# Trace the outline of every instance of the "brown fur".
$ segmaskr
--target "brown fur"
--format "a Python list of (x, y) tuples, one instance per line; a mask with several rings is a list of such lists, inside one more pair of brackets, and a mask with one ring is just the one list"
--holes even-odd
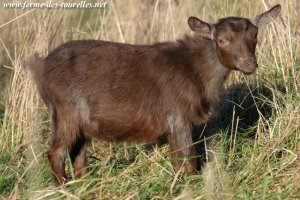
[[(200, 34), (193, 37), (189, 36), (175, 42), (160, 43), (141, 46), (93, 40), (71, 41), (60, 46), (53, 51), (44, 59), (37, 57), (29, 63), (27, 69), (32, 74), (42, 98), (49, 109), (53, 124), (53, 130), (52, 141), (48, 155), (53, 173), (58, 184), (63, 183), (66, 178), (64, 163), (68, 151), (73, 163), (76, 176), (80, 178), (86, 171), (85, 162), (86, 143), (92, 138), (114, 142), (127, 141), (141, 142), (154, 140), (163, 134), (167, 134), (173, 157), (186, 157), (185, 168), (192, 174), (195, 170), (195, 159), (187, 159), (195, 154), (192, 144), (192, 129), (195, 125), (207, 122), (215, 113), (223, 88), (223, 84), (230, 70), (240, 70), (245, 73), (253, 73), (256, 67), (255, 56), (256, 35), (257, 29), (247, 18), (222, 18), (217, 24), (211, 25), (194, 18), (189, 19), (190, 28)], [(176, 171), (181, 167), (182, 161), (178, 160), (173, 162)], [(231, 42), (229, 43), (220, 42), (219, 37)]]

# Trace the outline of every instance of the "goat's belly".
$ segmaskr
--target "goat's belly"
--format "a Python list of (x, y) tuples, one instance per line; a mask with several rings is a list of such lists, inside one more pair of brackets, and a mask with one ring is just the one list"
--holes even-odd
[(95, 138), (101, 140), (115, 142), (131, 141), (132, 142), (146, 142), (155, 141), (159, 136), (163, 135), (166, 131), (161, 126), (157, 126), (154, 122), (151, 126), (144, 123), (128, 123), (114, 121), (104, 120), (96, 120), (98, 121), (93, 121), (86, 123), (83, 127), (84, 134), (91, 138)]

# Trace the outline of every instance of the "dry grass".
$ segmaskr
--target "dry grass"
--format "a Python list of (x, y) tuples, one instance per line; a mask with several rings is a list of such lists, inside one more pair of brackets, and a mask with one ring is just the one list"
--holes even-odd
[[(95, 199), (150, 199), (295, 199), (300, 198), (300, 177), (298, 172), (300, 164), (300, 98), (299, 94), (300, 80), (299, 76), (300, 68), (300, 1), (291, 1), (259, 0), (255, 1), (237, 0), (200, 1), (194, 0), (181, 1), (163, 0), (155, 1), (129, 0), (127, 1), (107, 1), (108, 5), (107, 9), (80, 9), (60, 10), (38, 9), (32, 10), (4, 9), (2, 3), (0, 10), (0, 72), (9, 70), (10, 78), (5, 87), (5, 99), (5, 109), (4, 116), (0, 123), (0, 197), (14, 199)], [(168, 157), (168, 149), (166, 145), (149, 147), (142, 145), (116, 145), (94, 142), (89, 151), (90, 174), (82, 179), (72, 181), (61, 187), (55, 188), (52, 183), (49, 167), (45, 156), (50, 132), (50, 124), (46, 114), (46, 110), (37, 93), (34, 85), (27, 77), (23, 69), (24, 61), (36, 52), (44, 55), (60, 44), (69, 40), (89, 38), (139, 44), (170, 40), (174, 40), (190, 32), (186, 22), (188, 17), (193, 15), (213, 23), (220, 17), (237, 15), (247, 17), (253, 16), (278, 3), (282, 4), (282, 13), (277, 20), (260, 31), (257, 52), (260, 67), (259, 72), (250, 77), (245, 77), (239, 73), (233, 73), (227, 83), (228, 91), (228, 100), (223, 105), (220, 118), (222, 122), (207, 126), (206, 131), (214, 132), (215, 136), (209, 138), (207, 149), (210, 161), (201, 173), (195, 176), (185, 176), (179, 179), (172, 170)]]

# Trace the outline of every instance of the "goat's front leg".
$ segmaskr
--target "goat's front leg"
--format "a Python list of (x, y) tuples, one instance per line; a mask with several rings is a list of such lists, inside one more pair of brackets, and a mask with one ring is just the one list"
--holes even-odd
[(190, 128), (189, 127), (181, 126), (175, 126), (171, 129), (171, 133), (168, 136), (168, 140), (170, 148), (170, 153), (173, 161), (172, 162), (174, 169), (177, 173), (180, 169), (182, 165), (188, 173), (193, 175), (196, 171), (196, 170), (195, 147), (194, 147), (192, 139), (192, 132)]

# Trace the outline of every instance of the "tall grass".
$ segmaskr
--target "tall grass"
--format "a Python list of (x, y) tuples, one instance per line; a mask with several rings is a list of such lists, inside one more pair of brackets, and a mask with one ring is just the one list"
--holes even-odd
[[(298, 172), (300, 165), (300, 97), (299, 93), (300, 83), (299, 73), (300, 69), (300, 1), (291, 1), (259, 0), (255, 1), (237, 0), (198, 1), (194, 0), (180, 1), (166, 0), (148, 1), (140, 0), (114, 1), (107, 1), (108, 7), (104, 9), (71, 9), (59, 10), (40, 9), (28, 10), (0, 8), (0, 58), (1, 70), (9, 71), (9, 81), (5, 85), (5, 96), (1, 98), (5, 109), (0, 110), (0, 197), (14, 199), (150, 199), (295, 199), (300, 198), (300, 176)], [(169, 150), (167, 144), (159, 145), (111, 144), (94, 141), (88, 151), (89, 175), (79, 180), (72, 180), (62, 187), (53, 187), (51, 174), (45, 154), (48, 144), (48, 137), (51, 133), (51, 127), (44, 104), (40, 100), (34, 85), (23, 70), (24, 62), (36, 52), (44, 56), (52, 49), (66, 41), (78, 39), (97, 39), (136, 44), (142, 44), (163, 41), (173, 41), (190, 32), (187, 25), (187, 18), (193, 15), (210, 22), (215, 22), (218, 18), (228, 16), (239, 16), (250, 17), (266, 10), (277, 3), (282, 4), (282, 14), (272, 23), (260, 30), (257, 54), (260, 67), (257, 73), (248, 78), (239, 73), (232, 73), (226, 85), (227, 97), (221, 106), (218, 120), (197, 129), (195, 135), (205, 134), (205, 151), (208, 162), (197, 175), (179, 177), (173, 172), (168, 156)]]

